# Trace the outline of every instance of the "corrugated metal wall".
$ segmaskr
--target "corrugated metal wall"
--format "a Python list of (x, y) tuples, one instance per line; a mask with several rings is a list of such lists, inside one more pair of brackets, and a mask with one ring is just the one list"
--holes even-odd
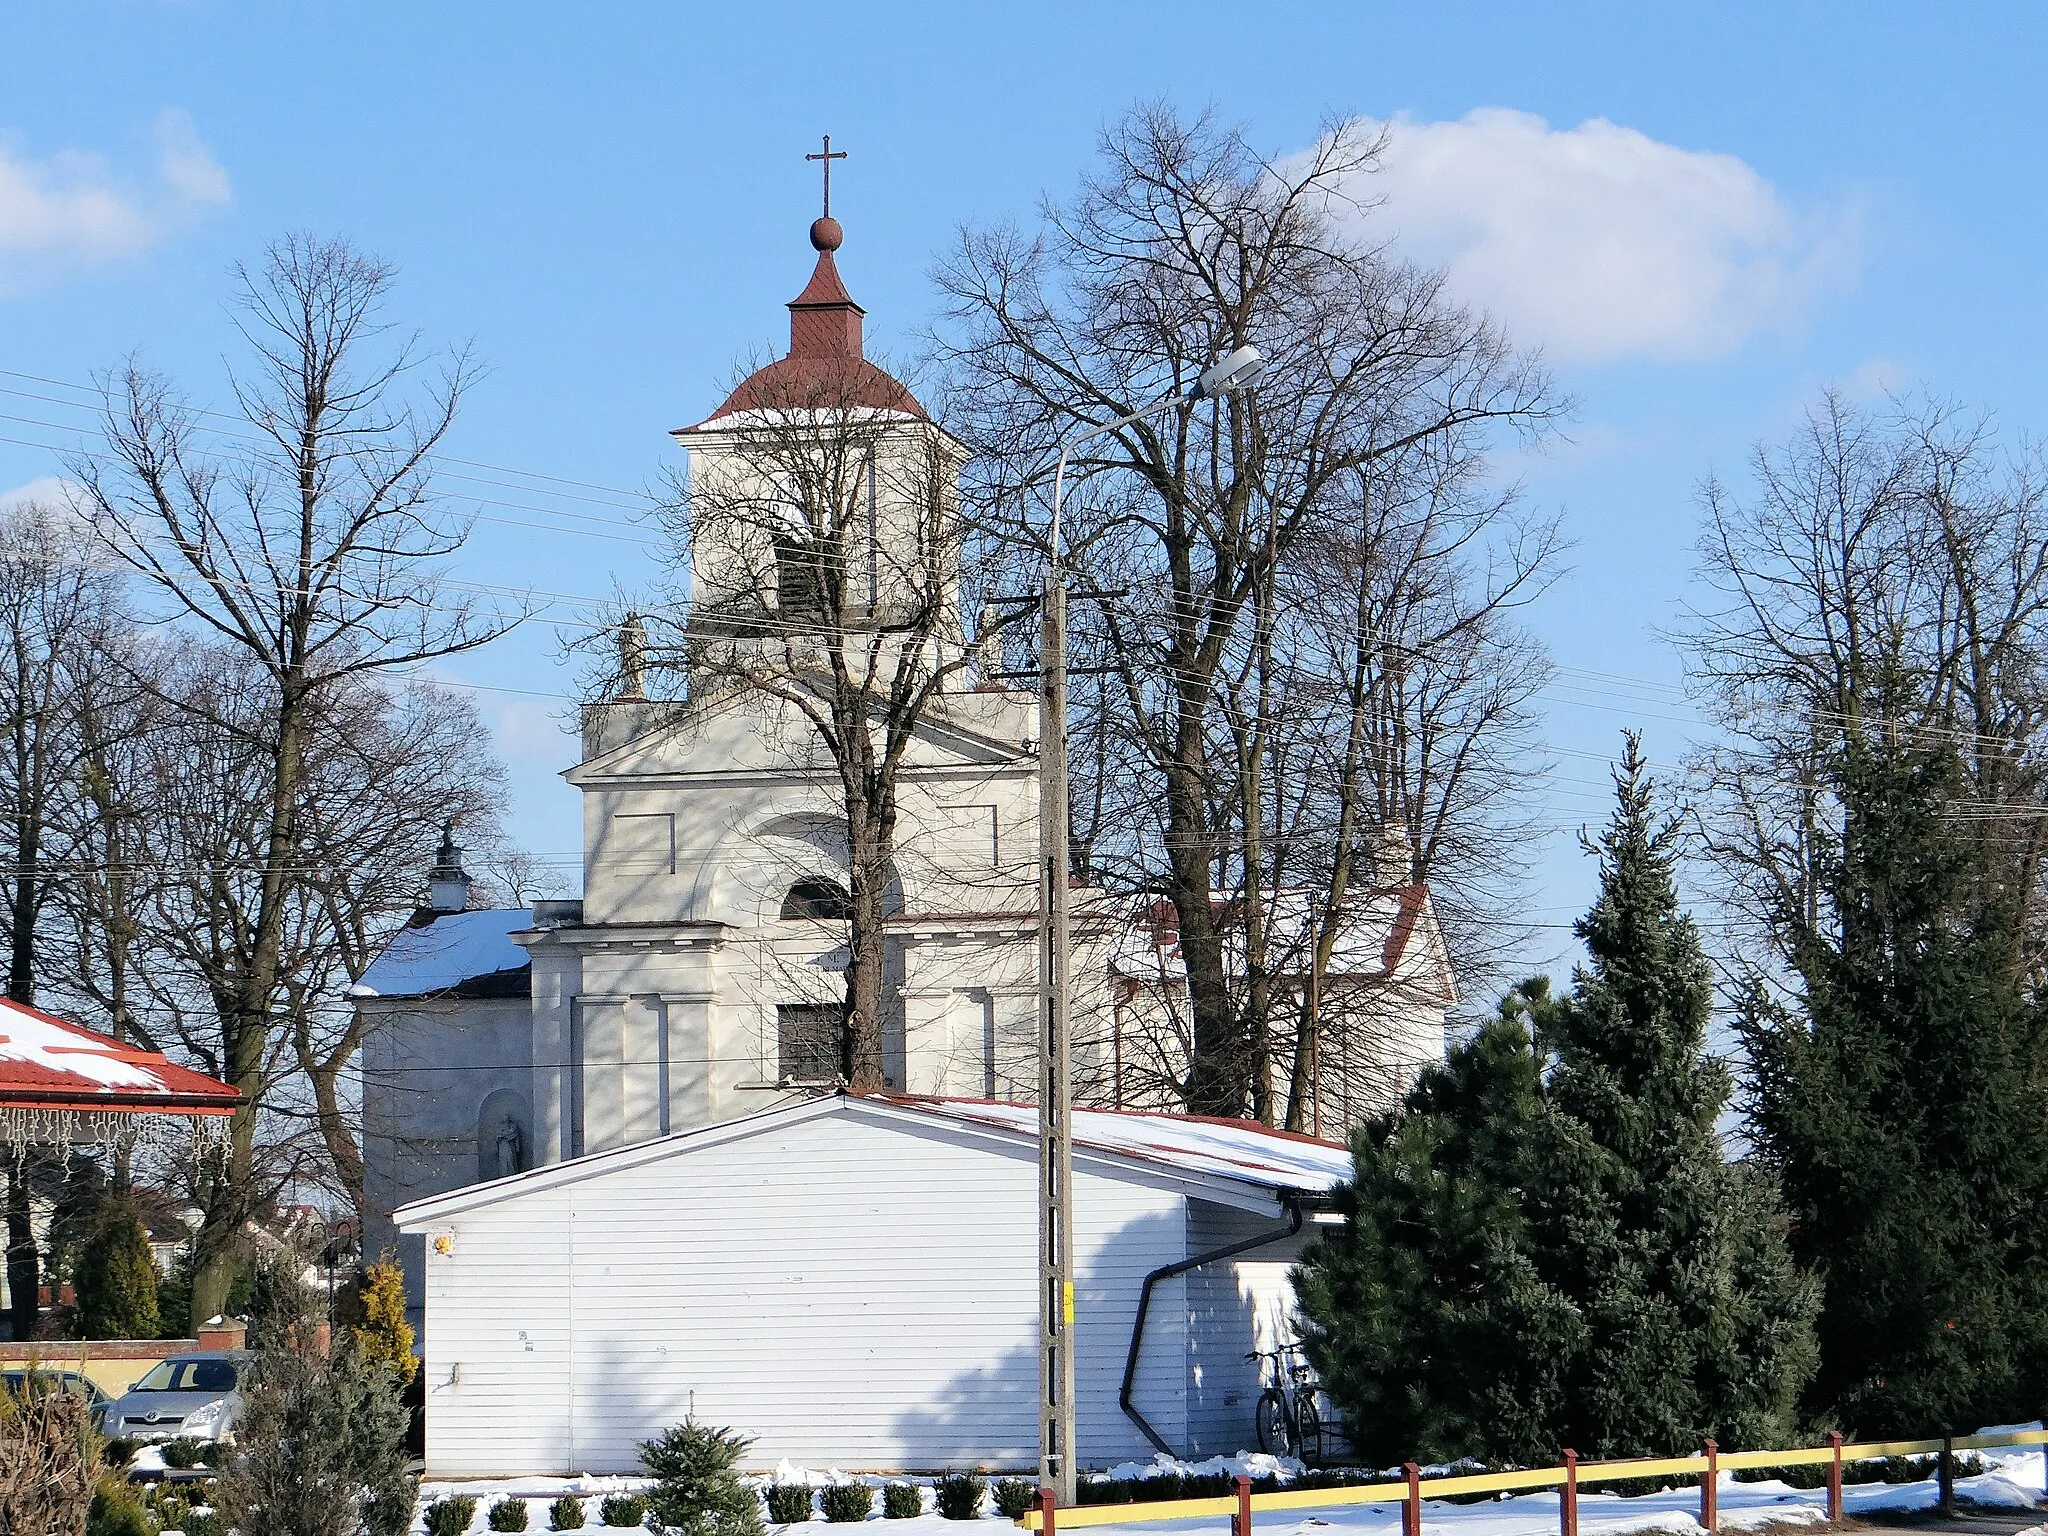
[[(437, 1476), (637, 1470), (636, 1443), (688, 1414), (757, 1436), (752, 1463), (928, 1470), (977, 1463), (1017, 1469), (1035, 1467), (1035, 1163), (1032, 1150), (942, 1125), (924, 1129), (836, 1112), (467, 1211), (434, 1229), (451, 1234), (452, 1253), (429, 1257), (429, 1468)], [(1185, 1254), (1186, 1200), (1174, 1189), (1077, 1170), (1082, 1232), (1079, 1296), (1081, 1450), (1091, 1464), (1152, 1454), (1116, 1401), (1138, 1290), (1145, 1273)], [(1165, 1435), (1184, 1435), (1187, 1293), (1179, 1281), (1158, 1291), (1138, 1391)]]

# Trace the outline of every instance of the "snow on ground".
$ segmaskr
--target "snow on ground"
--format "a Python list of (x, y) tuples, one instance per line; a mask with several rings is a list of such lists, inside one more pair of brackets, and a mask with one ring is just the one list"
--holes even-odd
[[(599, 1536), (598, 1503), (606, 1493), (639, 1491), (648, 1485), (644, 1478), (588, 1475), (571, 1478), (537, 1477), (423, 1484), (416, 1536), (424, 1534), (424, 1507), (445, 1493), (478, 1497), (473, 1532), (485, 1532), (487, 1508), (502, 1497), (527, 1499), (530, 1531), (546, 1531), (549, 1501), (568, 1492), (586, 1499), (586, 1530)], [(1628, 1498), (1588, 1487), (1579, 1494), (1580, 1536), (1622, 1536), (1626, 1533), (1671, 1532), (1675, 1536), (1699, 1536), (1697, 1486)], [(1478, 1504), (1449, 1504), (1424, 1498), (1424, 1528), (1448, 1536), (1552, 1536), (1559, 1530), (1559, 1493), (1547, 1490)], [(1729, 1529), (1825, 1522), (1824, 1490), (1794, 1489), (1780, 1482), (1741, 1483), (1724, 1474), (1718, 1496), (1721, 1525)], [(1979, 1451), (1987, 1472), (1957, 1481), (1958, 1498), (1986, 1505), (2028, 1508), (2048, 1495), (2044, 1451), (2036, 1446)], [(1294, 1511), (1254, 1516), (1259, 1536), (1400, 1536), (1399, 1503), (1366, 1505), (1335, 1505), (1304, 1515)], [(820, 1485), (855, 1480), (877, 1487), (894, 1480), (925, 1484), (924, 1515), (889, 1522), (886, 1536), (961, 1536), (962, 1524), (934, 1514), (928, 1479), (902, 1479), (805, 1468), (784, 1461), (772, 1475), (748, 1479), (759, 1487), (773, 1481)], [(1126, 1463), (1108, 1470), (1109, 1477), (1137, 1478), (1164, 1470), (1255, 1475), (1299, 1471), (1299, 1464), (1256, 1454), (1190, 1463)], [(1878, 1509), (1931, 1507), (1937, 1499), (1933, 1477), (1913, 1484), (1851, 1484), (1844, 1488), (1845, 1513), (1850, 1517)], [(1129, 1536), (1217, 1536), (1224, 1522), (1210, 1519), (1090, 1527)], [(1983, 1433), (2042, 1427), (2032, 1424), (1996, 1427)], [(879, 1494), (871, 1520), (882, 1520)], [(984, 1518), (996, 1518), (991, 1504), (984, 1502)]]

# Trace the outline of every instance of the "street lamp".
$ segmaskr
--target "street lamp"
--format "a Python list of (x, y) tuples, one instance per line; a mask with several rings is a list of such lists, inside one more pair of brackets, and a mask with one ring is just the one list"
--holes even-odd
[(1251, 386), (1264, 366), (1260, 352), (1247, 344), (1206, 368), (1185, 396), (1175, 390), (1104, 425), (1083, 427), (1062, 442), (1055, 473), (1042, 607), (1040, 720), (1039, 931), (1041, 1024), (1039, 1293), (1040, 1483), (1068, 1507), (1076, 1503), (1076, 1466), (1073, 1329), (1074, 1305), (1070, 1051), (1068, 1024), (1070, 937), (1068, 769), (1066, 737), (1066, 591), (1060, 567), (1064, 473), (1072, 448), (1174, 404), (1219, 397)]

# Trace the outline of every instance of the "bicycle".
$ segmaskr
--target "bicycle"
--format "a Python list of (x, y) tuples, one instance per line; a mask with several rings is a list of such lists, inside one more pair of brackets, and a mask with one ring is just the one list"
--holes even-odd
[(1274, 1382), (1264, 1387), (1255, 1407), (1255, 1425), (1258, 1444), (1263, 1453), (1278, 1456), (1294, 1454), (1306, 1465), (1321, 1460), (1324, 1434), (1315, 1401), (1316, 1388), (1311, 1367), (1302, 1359), (1298, 1343), (1289, 1343), (1272, 1350), (1248, 1352), (1246, 1359), (1253, 1361), (1273, 1360)]

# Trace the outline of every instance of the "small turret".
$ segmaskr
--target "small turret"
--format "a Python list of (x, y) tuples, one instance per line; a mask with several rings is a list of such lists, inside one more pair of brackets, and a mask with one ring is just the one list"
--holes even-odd
[(444, 822), (443, 836), (429, 878), (428, 910), (437, 913), (456, 913), (468, 910), (470, 897), (471, 879), (462, 866), (462, 847), (453, 841), (453, 819)]

